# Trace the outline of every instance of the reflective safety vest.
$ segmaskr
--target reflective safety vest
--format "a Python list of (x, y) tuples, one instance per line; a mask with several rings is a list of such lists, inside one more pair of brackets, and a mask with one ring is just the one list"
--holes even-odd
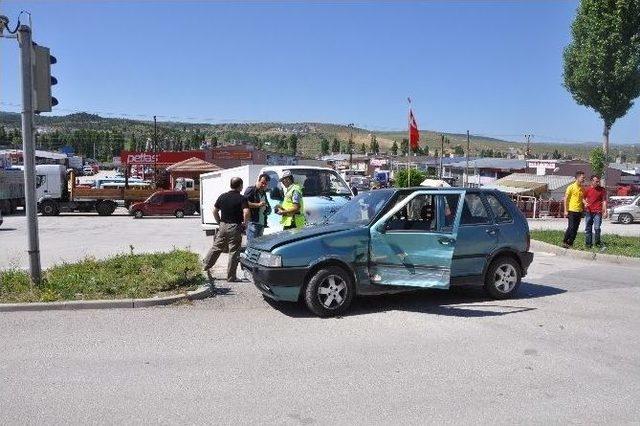
[(282, 205), (282, 208), (288, 210), (294, 208), (293, 195), (297, 191), (299, 195), (299, 212), (294, 215), (283, 215), (281, 218), (281, 223), (284, 227), (288, 227), (295, 223), (295, 228), (300, 228), (304, 227), (306, 222), (304, 214), (304, 205), (301, 187), (294, 183), (287, 188)]

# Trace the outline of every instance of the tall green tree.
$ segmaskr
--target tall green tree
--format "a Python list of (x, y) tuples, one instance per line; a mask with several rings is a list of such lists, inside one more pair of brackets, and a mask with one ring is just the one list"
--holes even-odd
[(409, 152), (409, 140), (406, 138), (401, 139), (400, 150), (403, 155), (407, 155)]
[(396, 141), (394, 141), (392, 147), (391, 146), (391, 151), (394, 156), (398, 154), (398, 145)]
[(370, 152), (372, 152), (374, 154), (378, 154), (379, 152), (379, 143), (377, 142), (377, 138), (375, 134), (372, 133), (371, 135), (370, 146)]
[(572, 25), (572, 41), (564, 50), (564, 84), (578, 104), (593, 108), (603, 120), (603, 151), (606, 156), (609, 152), (609, 132), (616, 120), (624, 116), (633, 104), (633, 100), (640, 95), (640, 0), (581, 0), (576, 17)]
[(339, 153), (340, 151), (340, 144), (337, 138), (334, 138), (331, 147), (331, 152), (334, 153)]
[(330, 145), (328, 140), (323, 138), (321, 141), (321, 153), (322, 155), (326, 155), (329, 154), (330, 150)]
[(293, 156), (297, 155), (298, 137), (295, 133), (289, 136), (288, 144), (289, 148)]
[(360, 147), (359, 152), (361, 154), (366, 154), (366, 144), (364, 143), (362, 143)]
[(592, 150), (589, 155), (589, 160), (591, 167), (593, 170), (595, 175), (602, 177), (604, 173), (607, 166), (607, 156), (604, 151), (602, 147), (597, 147)]

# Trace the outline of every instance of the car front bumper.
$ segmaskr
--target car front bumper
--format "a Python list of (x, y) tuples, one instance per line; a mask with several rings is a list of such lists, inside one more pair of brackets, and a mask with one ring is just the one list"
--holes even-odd
[(308, 267), (289, 267), (275, 268), (265, 267), (249, 261), (242, 256), (240, 260), (242, 270), (247, 278), (266, 296), (272, 299), (280, 301), (298, 301), (301, 290), (304, 285), (305, 278), (308, 272)]

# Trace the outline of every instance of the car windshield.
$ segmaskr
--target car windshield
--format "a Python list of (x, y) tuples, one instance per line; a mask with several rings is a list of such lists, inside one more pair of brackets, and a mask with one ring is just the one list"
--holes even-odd
[(392, 196), (394, 192), (385, 190), (378, 190), (364, 193), (354, 197), (351, 201), (346, 204), (327, 220), (328, 224), (345, 223), (369, 223), (384, 207)]
[(352, 195), (350, 190), (343, 180), (335, 171), (329, 170), (307, 169), (291, 169), (292, 173), (294, 177), (294, 181), (302, 187), (304, 196), (332, 196), (337, 195), (348, 196)]

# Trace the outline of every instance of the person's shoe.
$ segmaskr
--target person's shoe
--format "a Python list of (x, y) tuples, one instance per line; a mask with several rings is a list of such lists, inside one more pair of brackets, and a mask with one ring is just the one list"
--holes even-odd
[(562, 246), (563, 248), (568, 249), (571, 247), (568, 243), (564, 242), (563, 241)]
[(236, 277), (232, 278), (228, 278), (227, 281), (228, 282), (233, 283), (240, 282), (240, 280)]
[(214, 278), (212, 274), (210, 269), (206, 269), (204, 270), (207, 276), (208, 281), (213, 284)]

